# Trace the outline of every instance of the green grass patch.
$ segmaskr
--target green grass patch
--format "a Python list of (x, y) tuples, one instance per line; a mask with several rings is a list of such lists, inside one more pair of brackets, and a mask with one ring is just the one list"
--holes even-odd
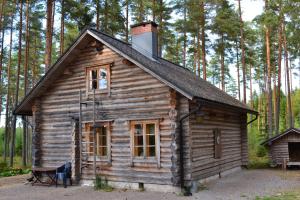
[(300, 191), (291, 191), (289, 192), (285, 192), (276, 194), (276, 195), (260, 197), (256, 197), (255, 200), (300, 200)]
[(23, 167), (22, 164), (22, 158), (20, 156), (16, 156), (14, 159), (14, 167), (12, 168), (8, 166), (8, 163), (5, 163), (4, 164), (2, 156), (0, 159), (0, 177), (6, 177), (18, 175), (27, 174), (31, 172), (30, 167)]
[(261, 157), (253, 156), (249, 156), (249, 161), (248, 168), (251, 169), (262, 169), (269, 168), (270, 166), (269, 162), (269, 158), (267, 156)]
[(98, 175), (97, 174), (96, 179), (94, 182), (94, 189), (97, 190), (108, 192), (109, 192), (113, 191), (113, 187), (109, 185), (107, 180), (106, 177), (104, 178)]

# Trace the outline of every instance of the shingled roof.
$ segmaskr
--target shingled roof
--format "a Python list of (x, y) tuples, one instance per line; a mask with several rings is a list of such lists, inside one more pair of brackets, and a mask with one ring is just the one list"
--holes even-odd
[(234, 107), (246, 112), (254, 113), (258, 113), (251, 109), (245, 104), (239, 101), (208, 82), (200, 78), (190, 71), (182, 67), (162, 58), (154, 59), (144, 55), (133, 48), (127, 43), (112, 37), (106, 34), (91, 28), (88, 29), (84, 30), (71, 47), (57, 61), (47, 72), (37, 84), (24, 98), (14, 111), (15, 114), (30, 114), (29, 111), (25, 112), (26, 109), (35, 98), (42, 94), (42, 92), (45, 88), (46, 83), (53, 80), (53, 75), (62, 72), (63, 63), (71, 53), (87, 35), (91, 36), (132, 62), (164, 83), (177, 91), (189, 99), (200, 99), (229, 106)]

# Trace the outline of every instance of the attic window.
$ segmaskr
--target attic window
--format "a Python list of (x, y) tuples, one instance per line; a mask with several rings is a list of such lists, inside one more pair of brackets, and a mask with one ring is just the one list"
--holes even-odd
[(87, 88), (89, 92), (92, 92), (93, 90), (102, 91), (106, 92), (109, 88), (109, 66), (107, 65), (103, 65), (105, 66), (93, 67), (87, 68)]

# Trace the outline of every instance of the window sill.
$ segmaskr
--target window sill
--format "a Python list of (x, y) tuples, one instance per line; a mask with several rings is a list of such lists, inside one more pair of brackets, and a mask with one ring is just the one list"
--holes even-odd
[(136, 157), (134, 158), (133, 159), (133, 163), (151, 163), (156, 164), (157, 163), (157, 159), (155, 157), (151, 158), (145, 158), (141, 157), (141, 158)]
[[(107, 89), (96, 89), (95, 92), (95, 94), (104, 94), (109, 92), (109, 90)], [(87, 94), (88, 95), (93, 95), (93, 91), (89, 91), (88, 89)]]
[[(96, 162), (108, 162), (109, 163), (110, 162), (108, 158), (106, 157), (108, 156), (100, 156), (102, 157), (96, 156)], [(93, 156), (90, 156), (88, 159), (88, 161), (93, 162), (94, 160)]]

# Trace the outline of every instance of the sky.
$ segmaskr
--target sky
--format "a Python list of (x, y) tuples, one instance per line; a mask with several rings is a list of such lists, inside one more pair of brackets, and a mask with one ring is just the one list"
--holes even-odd
[[(243, 20), (246, 21), (250, 21), (258, 15), (262, 13), (263, 11), (264, 5), (264, 1), (262, 0), (241, 0), (241, 4)], [(238, 1), (236, 0), (229, 0), (229, 2), (230, 2), (236, 6), (236, 9), (238, 6)]]

